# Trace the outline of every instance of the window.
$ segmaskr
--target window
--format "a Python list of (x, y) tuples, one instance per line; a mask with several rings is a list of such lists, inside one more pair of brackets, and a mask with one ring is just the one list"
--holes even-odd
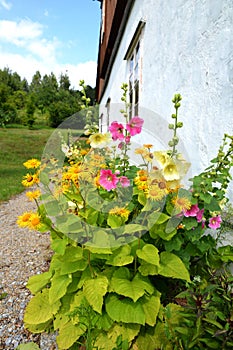
[(144, 21), (140, 21), (126, 53), (125, 58), (128, 62), (128, 74), (129, 96), (129, 101), (130, 105), (129, 110), (129, 115), (131, 119), (134, 116), (138, 115), (139, 109), (140, 90), (141, 80), (141, 57), (142, 35), (142, 30), (144, 27), (145, 23)]

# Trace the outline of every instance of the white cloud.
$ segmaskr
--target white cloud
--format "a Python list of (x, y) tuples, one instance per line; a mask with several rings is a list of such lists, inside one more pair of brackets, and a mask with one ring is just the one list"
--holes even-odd
[(0, 0), (0, 7), (1, 5), (4, 9), (9, 10), (11, 9), (12, 5), (11, 3), (6, 1), (7, 0)]
[(36, 58), (29, 54), (25, 56), (25, 55), (6, 53), (2, 52), (0, 56), (0, 69), (7, 67), (13, 71), (18, 73), (22, 79), (25, 78), (27, 79), (28, 83), (30, 83), (33, 76), (38, 69), (42, 76), (46, 74), (54, 73), (58, 80), (61, 73), (66, 74), (70, 77), (71, 87), (79, 90), (79, 80), (84, 79), (86, 84), (90, 85), (95, 88), (96, 78), (96, 74), (97, 66), (96, 62), (92, 61), (87, 62), (74, 65), (69, 64), (65, 65), (57, 62), (51, 62), (43, 60), (43, 61)]
[[(94, 87), (95, 85), (97, 65), (96, 62), (92, 61), (81, 63), (75, 65), (71, 64), (60, 64), (57, 59), (59, 56), (59, 49), (62, 48), (62, 44), (57, 38), (53, 38), (50, 40), (44, 37), (43, 29), (44, 29), (43, 25), (37, 22), (33, 22), (29, 19), (25, 19), (17, 22), (13, 21), (0, 20), (0, 47), (1, 51), (0, 60), (0, 69), (7, 67), (13, 71), (15, 71), (23, 78), (25, 77), (29, 83), (37, 70), (41, 71), (41, 75), (53, 73), (59, 78), (61, 73), (67, 73), (70, 78), (71, 86), (77, 89), (79, 88), (79, 80), (84, 79), (86, 83)], [(14, 50), (12, 52), (12, 45), (14, 46)]]
[(49, 13), (47, 9), (45, 9), (44, 12), (44, 16), (47, 17), (49, 16)]

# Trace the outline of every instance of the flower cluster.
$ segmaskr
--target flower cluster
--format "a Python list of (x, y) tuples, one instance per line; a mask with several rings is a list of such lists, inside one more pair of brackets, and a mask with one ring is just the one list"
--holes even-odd
[[(59, 201), (59, 196), (65, 197), (67, 202), (66, 211), (76, 215), (83, 220), (98, 226), (112, 228), (112, 221), (108, 218), (114, 216), (122, 216), (124, 224), (134, 223), (135, 217), (146, 208), (147, 212), (160, 211), (167, 215), (170, 219), (175, 218), (174, 234), (180, 230), (185, 231), (187, 225), (189, 231), (191, 221), (193, 230), (205, 230), (205, 228), (218, 229), (221, 224), (220, 207), (215, 202), (207, 206), (204, 201), (191, 186), (188, 190), (182, 187), (182, 180), (191, 165), (176, 150), (174, 143), (174, 137), (170, 143), (173, 150), (163, 151), (153, 151), (153, 144), (145, 144), (135, 150), (135, 154), (140, 155), (143, 163), (138, 167), (131, 165), (127, 153), (130, 147), (132, 137), (141, 133), (144, 120), (137, 115), (129, 120), (125, 112), (126, 118), (125, 124), (113, 121), (110, 125), (107, 133), (96, 132), (82, 139), (76, 140), (69, 147), (61, 136), (61, 148), (67, 160), (62, 169), (56, 170), (47, 170), (47, 175), (50, 173), (55, 185), (53, 196)], [(26, 174), (22, 182), (25, 187), (39, 184), (40, 162), (34, 158), (24, 163), (26, 168), (35, 171)], [(31, 213), (25, 213), (17, 220), (20, 226), (39, 229), (41, 225), (42, 216), (38, 205), (39, 214), (36, 221)], [(89, 202), (91, 196), (96, 196), (96, 202), (101, 202), (95, 224), (88, 216), (91, 211), (92, 206)], [(26, 192), (28, 198), (37, 202), (41, 194), (38, 188), (35, 192)], [(183, 124), (176, 121), (173, 128), (175, 135), (177, 128)], [(56, 166), (56, 160), (50, 159), (50, 163)], [(55, 175), (56, 171), (62, 176)], [(47, 169), (50, 169), (47, 163)]]

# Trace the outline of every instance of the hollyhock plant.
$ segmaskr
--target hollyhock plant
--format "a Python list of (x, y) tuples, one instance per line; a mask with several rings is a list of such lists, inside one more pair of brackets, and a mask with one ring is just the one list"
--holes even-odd
[[(40, 190), (26, 192), (28, 199), (36, 201), (37, 213), (28, 212), (18, 217), (18, 225), (23, 228), (32, 229), (51, 234), (51, 247), (54, 252), (48, 271), (32, 276), (26, 285), (33, 295), (24, 313), (25, 328), (33, 333), (57, 331), (56, 341), (58, 349), (102, 349), (106, 350), (123, 349), (131, 350), (160, 349), (204, 349), (210, 343), (213, 349), (225, 349), (232, 334), (232, 329), (229, 325), (232, 307), (225, 307), (217, 314), (209, 306), (211, 299), (210, 278), (218, 279), (218, 268), (225, 267), (233, 260), (233, 246), (219, 247), (215, 236), (220, 237), (222, 228), (221, 205), (226, 197), (226, 191), (233, 162), (233, 137), (226, 134), (218, 155), (204, 172), (190, 180), (190, 186), (184, 186), (181, 182), (190, 165), (177, 150), (177, 129), (183, 125), (177, 121), (181, 98), (177, 93), (172, 100), (175, 109), (169, 129), (173, 133), (168, 150), (151, 151), (153, 145), (149, 143), (133, 150), (132, 137), (142, 132), (143, 120), (137, 116), (130, 120), (128, 115), (127, 90), (124, 84), (125, 107), (122, 111), (126, 127), (116, 121), (111, 124), (108, 133), (92, 131), (87, 138), (80, 137), (66, 147), (64, 139), (59, 145), (65, 160), (55, 158), (54, 148), (45, 149), (42, 164), (36, 169), (38, 162), (34, 159), (25, 164), (29, 170), (23, 181), (26, 188), (32, 185), (37, 186), (40, 179)], [(136, 165), (131, 157), (133, 151), (137, 158), (143, 158)], [(227, 299), (214, 299), (215, 304), (228, 303)], [(198, 295), (206, 286), (208, 290), (201, 299)], [(200, 289), (196, 278), (197, 273), (201, 282)], [(208, 227), (219, 231), (216, 236)], [(212, 267), (215, 271), (215, 276), (209, 275)], [(220, 344), (219, 339), (226, 334), (224, 341)], [(194, 298), (194, 302), (189, 303), (190, 295)], [(228, 315), (223, 315), (223, 309), (227, 311)], [(199, 317), (202, 309), (204, 317)]]
[(129, 132), (130, 136), (135, 136), (136, 134), (140, 134), (141, 132), (144, 121), (143, 119), (137, 116), (136, 116), (132, 118), (128, 124), (127, 122), (126, 129)]

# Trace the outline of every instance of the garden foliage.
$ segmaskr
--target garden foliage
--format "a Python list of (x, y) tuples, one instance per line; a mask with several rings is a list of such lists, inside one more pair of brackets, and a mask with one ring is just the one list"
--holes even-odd
[(134, 151), (143, 158), (140, 166), (131, 165), (128, 152), (131, 146), (131, 138), (140, 133), (143, 126), (143, 119), (137, 116), (128, 120), (127, 86), (123, 85), (123, 93), (125, 124), (114, 121), (106, 134), (97, 132), (69, 146), (63, 142), (62, 147), (66, 157), (62, 168), (57, 159), (50, 157), (44, 161), (30, 160), (24, 164), (29, 170), (22, 183), (28, 187), (40, 182), (43, 190), (29, 191), (26, 195), (31, 199), (35, 199), (38, 205), (38, 213), (25, 213), (18, 218), (19, 225), (45, 232), (50, 231), (53, 253), (49, 271), (30, 277), (27, 286), (33, 295), (26, 309), (24, 318), (25, 328), (34, 333), (58, 331), (57, 342), (59, 349), (149, 350), (154, 349), (230, 349), (233, 345), (233, 316), (232, 297), (233, 279), (227, 269), (229, 263), (233, 261), (233, 248), (229, 246), (218, 247), (218, 242), (207, 229), (220, 231), (224, 223), (221, 214), (226, 202), (226, 190), (231, 179), (230, 173), (233, 155), (233, 137), (225, 134), (222, 146), (209, 168), (191, 180), (190, 188), (184, 188), (181, 184), (189, 165), (177, 151), (178, 138), (177, 131), (183, 125), (177, 119), (182, 96), (176, 94), (173, 99), (175, 113), (171, 115), (173, 122), (168, 126), (173, 134), (167, 151), (153, 151), (153, 145), (147, 144)]

